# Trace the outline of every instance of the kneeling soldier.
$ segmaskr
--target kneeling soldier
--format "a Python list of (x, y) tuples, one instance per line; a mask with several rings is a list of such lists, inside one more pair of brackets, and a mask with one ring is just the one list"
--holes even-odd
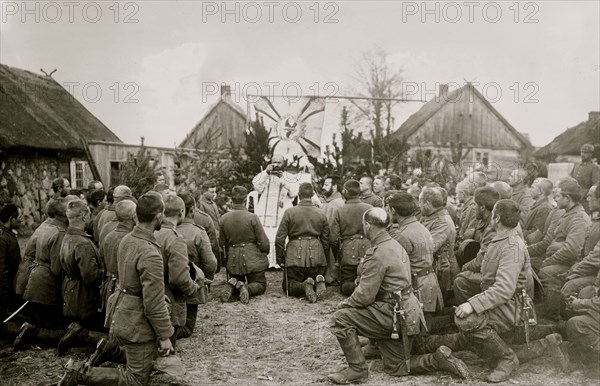
[(265, 272), (269, 264), (267, 256), (270, 249), (270, 242), (257, 215), (249, 212), (246, 208), (245, 201), (248, 193), (246, 188), (236, 185), (232, 190), (231, 196), (233, 204), (232, 210), (221, 217), (220, 243), (225, 249), (226, 270), (229, 275), (228, 287), (222, 298), (223, 301), (228, 301), (236, 290), (238, 290), (241, 303), (248, 304), (250, 296), (257, 296), (265, 293), (267, 284)]
[(350, 297), (341, 302), (330, 320), (330, 329), (337, 338), (347, 360), (349, 367), (328, 376), (331, 381), (338, 384), (365, 381), (368, 377), (368, 368), (358, 338), (358, 334), (377, 341), (381, 353), (385, 373), (396, 376), (402, 376), (410, 373), (417, 374), (438, 370), (446, 370), (466, 379), (469, 375), (468, 369), (464, 363), (451, 355), (451, 351), (446, 347), (440, 347), (434, 354), (416, 355), (410, 356), (413, 338), (420, 333), (423, 316), (420, 306), (411, 286), (410, 261), (405, 251), (399, 243), (391, 238), (385, 230), (389, 222), (386, 211), (380, 208), (373, 208), (364, 213), (362, 222), (364, 233), (372, 244), (359, 271), (360, 276), (358, 286)]
[[(315, 303), (326, 289), (324, 276), (327, 265), (326, 257), (329, 250), (329, 228), (327, 219), (323, 211), (316, 207), (311, 200), (314, 193), (311, 183), (302, 183), (299, 189), (299, 201), (298, 205), (285, 211), (276, 236), (276, 256), (278, 265), (285, 264), (285, 275), (282, 286), (286, 294), (298, 297), (306, 296), (310, 303)], [(285, 246), (286, 238), (290, 238), (286, 250)]]

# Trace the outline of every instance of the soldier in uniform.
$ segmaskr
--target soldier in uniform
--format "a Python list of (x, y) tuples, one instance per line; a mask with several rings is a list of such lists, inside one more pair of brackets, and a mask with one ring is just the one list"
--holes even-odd
[(118, 256), (123, 257), (118, 260), (119, 283), (116, 291), (110, 298), (107, 312), (106, 325), (110, 327), (110, 334), (114, 335), (126, 353), (127, 365), (119, 368), (95, 367), (69, 362), (67, 366), (68, 371), (58, 384), (62, 386), (75, 386), (81, 384), (96, 385), (105, 384), (135, 386), (148, 384), (153, 365), (154, 358), (157, 354), (168, 355), (173, 349), (170, 339), (174, 332), (165, 300), (164, 267), (158, 243), (153, 234), (160, 229), (164, 208), (160, 195), (154, 192), (149, 192), (139, 198), (136, 209), (138, 223), (132, 232), (125, 236), (119, 246)]
[(329, 380), (337, 384), (345, 384), (366, 381), (368, 377), (368, 367), (358, 339), (359, 335), (375, 340), (381, 352), (385, 373), (396, 376), (424, 373), (439, 370), (449, 371), (463, 378), (467, 378), (470, 374), (464, 363), (451, 355), (451, 351), (446, 347), (442, 347), (433, 354), (419, 355), (410, 355), (413, 337), (419, 334), (423, 317), (419, 302), (414, 295), (411, 285), (410, 260), (401, 245), (390, 237), (386, 230), (389, 220), (386, 212), (381, 208), (371, 208), (364, 213), (362, 223), (364, 233), (371, 242), (372, 246), (368, 251), (361, 268), (359, 285), (350, 297), (340, 302), (329, 322), (330, 331), (337, 338), (348, 363), (348, 367), (338, 372), (328, 375)]
[(116, 219), (116, 215), (114, 209), (114, 205), (115, 205), (122, 200), (128, 197), (132, 197), (132, 194), (130, 188), (124, 185), (120, 185), (115, 187), (113, 191), (113, 204), (106, 207), (104, 211), (98, 215), (98, 224), (96, 229), (94, 229), (94, 232), (98, 231), (98, 239), (96, 242), (97, 246), (101, 242), (100, 237), (102, 230), (107, 223), (111, 221)]
[(62, 307), (61, 291), (62, 271), (60, 263), (60, 250), (67, 227), (66, 207), (67, 199), (63, 198), (49, 200), (47, 207), (48, 219), (38, 227), (28, 242), (24, 256), (32, 255), (35, 259), (25, 285), (23, 296), (25, 300), (29, 301), (24, 313), (30, 321), (23, 323), (13, 345), (15, 351), (21, 350), (27, 341), (33, 341), (37, 338), (50, 341), (54, 343), (58, 342), (65, 333), (65, 329)]
[[(324, 211), (331, 229), (335, 212), (346, 203), (342, 194), (342, 187), (338, 176), (328, 176), (324, 179), (323, 188), (323, 193), (325, 202), (322, 208)], [(337, 285), (339, 282), (339, 266), (334, 253), (330, 251), (327, 256), (328, 260), (328, 265), (325, 277), (327, 285)]]
[(457, 274), (459, 270), (454, 253), (454, 248), (456, 233), (455, 227), (444, 205), (439, 188), (431, 187), (425, 187), (422, 191), (419, 197), (419, 204), (422, 216), (420, 222), (429, 230), (434, 242), (433, 247), (435, 268), (441, 288), (443, 292), (450, 290), (452, 286), (453, 277)]
[(124, 200), (115, 205), (115, 211), (118, 221), (118, 226), (106, 236), (100, 246), (99, 253), (103, 263), (104, 271), (104, 279), (101, 292), (102, 296), (102, 305), (101, 309), (104, 311), (109, 297), (115, 290), (118, 279), (118, 250), (119, 244), (123, 237), (132, 231), (136, 223), (136, 204), (128, 200)]
[(558, 276), (568, 271), (582, 256), (585, 240), (591, 226), (591, 220), (580, 203), (582, 188), (575, 182), (564, 181), (559, 183), (555, 196), (558, 207), (565, 210), (560, 223), (556, 230), (555, 237), (545, 253), (546, 257), (543, 261), (539, 272), (539, 276), (546, 292), (545, 311), (547, 317), (555, 318), (560, 316), (560, 303), (561, 299), (560, 292), (562, 285)]
[[(297, 297), (305, 296), (310, 303), (315, 303), (325, 290), (325, 281), (324, 276), (327, 264), (326, 256), (329, 250), (329, 236), (330, 232), (328, 222), (323, 212), (313, 204), (312, 199), (314, 192), (311, 183), (301, 183), (299, 189), (299, 202), (297, 206), (287, 209), (284, 213), (276, 235), (276, 256), (278, 265), (285, 264), (285, 275), (282, 285), (284, 292)], [(289, 240), (286, 246), (286, 238)]]
[(265, 293), (267, 284), (265, 272), (269, 265), (267, 255), (270, 250), (270, 242), (257, 215), (249, 212), (246, 208), (245, 201), (248, 193), (246, 188), (236, 185), (232, 190), (231, 196), (233, 204), (232, 210), (222, 217), (220, 240), (225, 250), (227, 272), (229, 276), (228, 287), (223, 296), (222, 301), (228, 301), (237, 289), (240, 300), (243, 304), (248, 304), (250, 296), (257, 296)]
[(186, 300), (192, 298), (196, 297), (200, 287), (191, 277), (187, 247), (186, 242), (183, 237), (175, 228), (181, 224), (185, 216), (185, 206), (183, 200), (179, 197), (175, 195), (163, 196), (164, 206), (164, 215), (161, 229), (156, 232), (156, 236), (164, 262), (164, 269), (165, 291), (170, 300), (171, 306), (171, 320), (176, 332), (171, 338), (174, 347), (177, 338), (179, 334), (177, 331), (185, 326), (187, 314)]
[(93, 236), (94, 234), (94, 224), (98, 224), (95, 220), (97, 216), (101, 213), (105, 206), (106, 202), (106, 192), (100, 189), (98, 190), (92, 190), (88, 191), (87, 196), (87, 201), (90, 208), (91, 214), (90, 222), (86, 226), (85, 232)]
[(95, 244), (99, 246), (99, 236), (101, 228), (99, 228), (99, 221), (103, 214), (110, 208), (114, 211), (114, 199), (113, 195), (115, 187), (111, 186), (108, 190), (106, 194), (106, 203), (103, 207), (92, 220), (92, 230), (93, 228), (92, 234)]
[(467, 180), (463, 180), (457, 184), (456, 188), (457, 200), (462, 204), (459, 218), (457, 234), (458, 240), (463, 240), (472, 238), (472, 235), (465, 235), (468, 229), (472, 228), (472, 224), (475, 220), (475, 212), (476, 206), (474, 199), (475, 185), (471, 182)]
[(214, 200), (216, 199), (217, 195), (217, 184), (213, 181), (206, 181), (202, 186), (204, 192), (198, 201), (198, 209), (205, 213), (209, 215), (215, 226), (217, 233), (217, 238), (220, 226), (220, 212), (218, 207)]
[[(187, 193), (178, 195), (183, 201), (185, 208), (185, 217), (177, 227), (177, 231), (182, 235), (187, 245), (188, 259), (188, 264), (193, 264), (200, 269), (204, 278), (209, 283), (213, 281), (217, 265), (217, 260), (212, 251), (210, 241), (205, 229), (195, 224), (193, 218), (195, 211), (196, 203), (192, 195)], [(194, 299), (188, 298), (186, 306), (186, 322), (184, 326), (178, 330), (178, 338), (187, 338), (193, 333), (196, 324), (198, 305), (205, 301), (205, 296), (201, 296), (201, 299)], [(203, 295), (207, 294), (205, 289), (201, 288)], [(196, 273), (196, 270), (191, 268), (190, 273)], [(202, 278), (194, 278), (198, 281)]]
[(363, 258), (366, 251), (370, 247), (370, 243), (363, 233), (361, 220), (364, 213), (373, 206), (360, 200), (360, 186), (358, 181), (354, 180), (349, 180), (344, 183), (343, 193), (347, 201), (344, 205), (335, 212), (331, 223), (330, 236), (330, 245), (334, 255), (339, 261), (341, 268), (341, 279), (340, 292), (346, 296), (350, 296), (356, 287), (357, 267), (361, 258)]
[(530, 195), (535, 201), (531, 209), (523, 224), (523, 233), (526, 239), (531, 234), (537, 231), (543, 231), (547, 217), (552, 209), (552, 200), (550, 197), (553, 191), (553, 183), (549, 180), (545, 178), (538, 178), (533, 181), (530, 190)]
[(375, 207), (383, 207), (383, 200), (379, 197), (374, 194), (372, 188), (373, 180), (370, 176), (365, 176), (360, 178), (359, 182), (360, 186), (360, 200)]
[(16, 274), (21, 260), (20, 248), (16, 236), (13, 231), (19, 229), (21, 224), (21, 211), (15, 204), (8, 204), (0, 209), (0, 314), (5, 314), (10, 310), (14, 309), (20, 306), (19, 297), (15, 294), (15, 290), (14, 286)]
[(482, 357), (490, 358), (495, 361), (495, 369), (485, 378), (489, 382), (502, 382), (507, 380), (512, 372), (517, 369), (520, 363), (547, 354), (564, 363), (565, 359), (559, 347), (562, 340), (559, 334), (551, 334), (544, 338), (532, 341), (529, 349), (526, 345), (514, 346), (514, 352), (500, 336), (515, 336), (516, 327), (528, 322), (528, 316), (523, 313), (524, 303), (531, 307), (531, 299), (522, 295), (526, 285), (529, 266), (529, 259), (524, 242), (515, 229), (520, 220), (520, 208), (513, 200), (499, 200), (494, 206), (492, 214), (492, 224), (497, 234), (491, 241), (481, 264), (481, 292), (472, 296), (455, 309), (455, 321), (460, 333), (439, 336), (429, 335), (426, 346), (429, 352), (444, 344), (455, 351), (464, 350), (472, 350)]
[[(571, 173), (571, 176), (576, 179), (580, 186), (585, 190), (589, 190), (591, 186), (600, 184), (600, 167), (592, 162), (594, 150), (594, 145), (590, 144), (585, 144), (580, 148), (581, 156), (581, 162), (576, 163)], [(584, 204), (584, 209), (589, 213), (589, 208)]]
[(521, 224), (524, 224), (534, 203), (534, 200), (531, 196), (525, 182), (528, 177), (528, 171), (525, 169), (515, 169), (510, 174), (508, 183), (512, 188), (513, 190), (511, 199), (517, 203), (521, 210)]
[[(115, 204), (115, 217), (109, 221), (101, 228), (98, 240), (99, 240), (99, 246), (102, 245), (104, 240), (109, 233), (115, 230), (118, 226), (120, 222), (116, 213), (116, 206), (121, 202), (125, 201), (129, 201), (136, 205), (137, 200), (131, 196), (125, 196), (116, 203)], [(133, 208), (133, 212), (135, 212), (135, 208)]]
[[(600, 267), (600, 220), (596, 217), (594, 217), (583, 247), (583, 259), (573, 264), (567, 272), (561, 274), (551, 275), (546, 275), (546, 268), (542, 269), (540, 276), (544, 271), (544, 279), (545, 283), (550, 289), (550, 301), (558, 302), (557, 288), (560, 288), (561, 300), (558, 316), (562, 318), (565, 314), (564, 306), (568, 304), (568, 301), (571, 296), (577, 296), (581, 290), (595, 283), (598, 271)], [(587, 198), (588, 206), (593, 213), (597, 213), (600, 208), (600, 193), (595, 185), (588, 192)], [(556, 312), (557, 303), (550, 305), (550, 312)]]
[(481, 271), (481, 263), (486, 250), (492, 240), (496, 234), (491, 219), (494, 206), (500, 198), (499, 194), (493, 187), (485, 187), (476, 189), (475, 196), (477, 218), (479, 222), (474, 234), (475, 239), (480, 245), (479, 251), (474, 259), (465, 263), (461, 268), (463, 270), (456, 277), (453, 284), (455, 298), (459, 304), (464, 302), (472, 296), (480, 292), (482, 276)]
[[(115, 292), (118, 280), (118, 251), (120, 243), (124, 237), (132, 231), (135, 226), (137, 221), (136, 210), (136, 205), (133, 201), (127, 200), (123, 200), (115, 205), (115, 211), (118, 221), (118, 226), (105, 237), (100, 246), (99, 252), (105, 270), (103, 283), (101, 289), (101, 311), (105, 312), (109, 297)], [(109, 336), (109, 339), (103, 338), (98, 342), (96, 350), (89, 360), (91, 366), (98, 366), (108, 360), (121, 363), (125, 361), (125, 353), (119, 348), (117, 340), (114, 336)]]
[(63, 310), (64, 317), (72, 321), (67, 332), (60, 341), (58, 345), (58, 355), (64, 355), (70, 347), (77, 343), (82, 343), (95, 346), (106, 334), (102, 332), (103, 328), (102, 314), (98, 312), (101, 304), (99, 290), (103, 277), (103, 266), (96, 247), (91, 236), (85, 233), (84, 229), (90, 215), (89, 208), (84, 200), (76, 199), (68, 202), (66, 213), (69, 223), (60, 251), (60, 262), (64, 275), (62, 286)]
[(217, 260), (217, 267), (215, 272), (219, 272), (220, 268), (221, 253), (218, 238), (217, 231), (213, 222), (209, 215), (203, 212), (196, 207), (193, 216), (194, 223), (199, 226), (203, 228), (206, 232), (210, 242), (211, 248), (213, 254)]
[(433, 247), (434, 241), (429, 232), (413, 215), (417, 206), (416, 202), (410, 194), (402, 192), (389, 197), (387, 201), (387, 208), (391, 221), (391, 225), (388, 230), (389, 235), (402, 246), (409, 256), (413, 290), (419, 295), (419, 300), (423, 305), (423, 309), (428, 329), (431, 329), (432, 314), (437, 311), (442, 310), (444, 306), (442, 294), (433, 266)]

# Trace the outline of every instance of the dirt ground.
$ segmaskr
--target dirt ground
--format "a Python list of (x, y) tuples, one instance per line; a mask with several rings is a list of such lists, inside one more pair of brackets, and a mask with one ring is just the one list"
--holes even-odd
[[(225, 277), (223, 272), (219, 273), (211, 290), (211, 301), (200, 308), (196, 330), (193, 336), (178, 342), (178, 353), (187, 371), (181, 379), (175, 379), (164, 374), (154, 374), (150, 385), (314, 385), (329, 384), (325, 376), (343, 367), (346, 362), (336, 340), (327, 329), (327, 321), (342, 297), (336, 287), (329, 287), (324, 300), (315, 304), (308, 304), (304, 299), (286, 298), (281, 288), (282, 271), (267, 272), (268, 287), (266, 295), (251, 299), (250, 305), (243, 305), (237, 301), (225, 304), (219, 302), (218, 297), (224, 288)], [(64, 359), (57, 357), (56, 348), (33, 346), (21, 352), (12, 353), (10, 342), (0, 342), (0, 385), (48, 385), (58, 380), (68, 359), (82, 360), (92, 353), (92, 348), (72, 349)], [(424, 376), (391, 377), (383, 373), (381, 360), (369, 361), (370, 375), (367, 385), (449, 385), (453, 384), (476, 385), (485, 383), (483, 379), (490, 370), (480, 359), (467, 351), (456, 354), (468, 364), (476, 378), (465, 382), (442, 372)], [(585, 369), (579, 369), (567, 375), (561, 372), (556, 364), (545, 358), (541, 358), (522, 365), (506, 384), (517, 385), (580, 385), (597, 384), (600, 380)]]

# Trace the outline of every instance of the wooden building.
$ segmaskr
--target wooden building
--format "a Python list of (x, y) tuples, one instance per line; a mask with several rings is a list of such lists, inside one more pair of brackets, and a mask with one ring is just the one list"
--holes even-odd
[(508, 170), (515, 167), (518, 163), (526, 161), (529, 155), (533, 152), (533, 148), (527, 137), (516, 130), (474, 86), (468, 84), (449, 93), (447, 85), (440, 85), (439, 95), (426, 103), (416, 113), (412, 115), (391, 135), (404, 137), (413, 151), (417, 150), (426, 151), (434, 157), (442, 156), (450, 163), (452, 159), (451, 142), (457, 140), (457, 136), (462, 140), (464, 150), (460, 168), (463, 172), (476, 163), (488, 164), (490, 168), (498, 169), (497, 179), (504, 179), (508, 178)]
[(22, 207), (27, 225), (40, 221), (41, 210), (52, 193), (51, 183), (54, 178), (61, 177), (69, 179), (73, 188), (86, 188), (89, 181), (93, 179), (86, 150), (86, 140), (97, 140), (121, 143), (120, 139), (50, 76), (38, 75), (28, 71), (0, 64), (0, 201), (13, 201)]
[(582, 122), (568, 129), (553, 139), (550, 143), (539, 149), (534, 154), (535, 157), (546, 162), (567, 162), (574, 163), (580, 161), (580, 149), (582, 145), (588, 143), (595, 146), (594, 157), (600, 160), (600, 111), (591, 111), (588, 116), (588, 120)]
[[(131, 145), (118, 142), (102, 141), (89, 141), (89, 147), (90, 153), (94, 160), (102, 181), (108, 186), (120, 184), (119, 173), (121, 165), (131, 159), (136, 158), (142, 145)], [(195, 149), (189, 149), (158, 147), (153, 147), (145, 146), (146, 156), (151, 157), (150, 161), (156, 166), (156, 170), (165, 175), (167, 183), (173, 188), (174, 184), (176, 171), (187, 166), (191, 162), (193, 161), (197, 152)]]
[[(224, 85), (221, 88), (221, 95), (218, 101), (208, 108), (207, 112), (195, 126), (180, 144), (180, 148), (201, 148), (205, 149), (207, 145), (212, 148), (225, 148), (230, 147), (230, 143), (239, 146), (244, 144), (244, 133), (247, 127), (246, 112), (231, 99), (231, 91), (230, 86)], [(210, 137), (211, 143), (207, 143)]]

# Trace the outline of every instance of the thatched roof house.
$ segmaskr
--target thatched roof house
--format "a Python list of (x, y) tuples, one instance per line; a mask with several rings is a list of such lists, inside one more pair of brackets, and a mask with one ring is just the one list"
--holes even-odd
[(569, 128), (553, 139), (550, 143), (539, 149), (534, 154), (534, 156), (547, 162), (562, 161), (575, 162), (580, 159), (580, 149), (583, 144), (589, 143), (595, 145), (595, 156), (600, 157), (600, 111), (589, 112), (588, 120), (580, 123), (573, 127)]
[(0, 151), (7, 153), (17, 152), (24, 154), (33, 151), (43, 154), (55, 154), (59, 152), (70, 152), (84, 154), (84, 149), (80, 139), (121, 142), (119, 138), (50, 76), (37, 75), (28, 71), (0, 64)]
[(12, 201), (22, 208), (26, 226), (30, 226), (41, 221), (41, 211), (52, 194), (51, 185), (53, 179), (59, 177), (67, 178), (74, 189), (86, 188), (89, 181), (95, 178), (89, 163), (90, 158), (87, 145), (87, 140), (102, 140), (116, 142), (121, 142), (119, 138), (51, 77), (38, 75), (25, 70), (15, 68), (0, 64), (0, 203)]

